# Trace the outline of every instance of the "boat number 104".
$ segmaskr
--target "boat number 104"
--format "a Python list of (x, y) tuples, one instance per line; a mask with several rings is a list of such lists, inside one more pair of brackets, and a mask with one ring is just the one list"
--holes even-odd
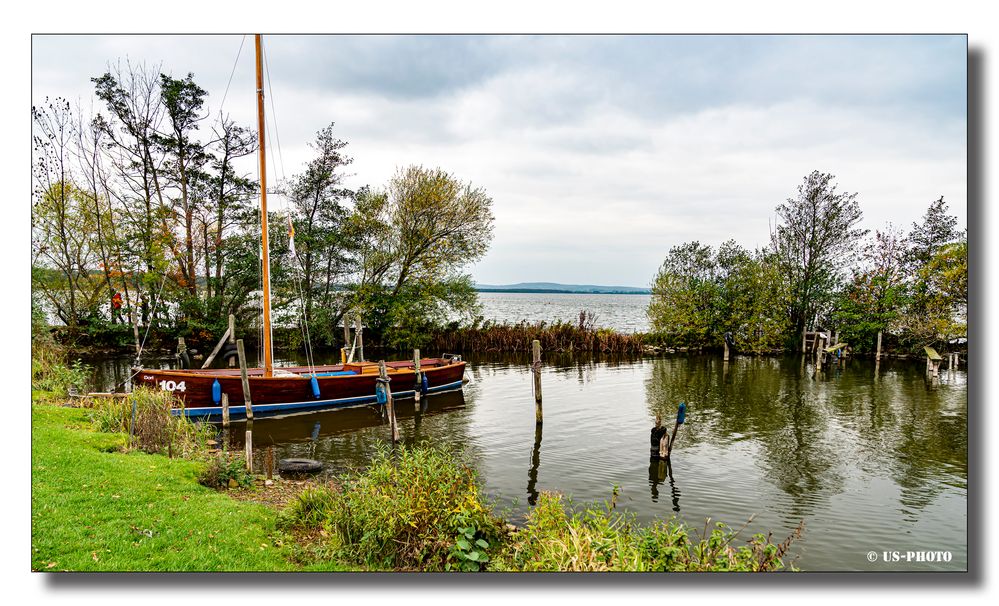
[(172, 380), (164, 380), (158, 382), (161, 390), (173, 392), (174, 391), (178, 391), (185, 392), (186, 388), (185, 381), (176, 382)]

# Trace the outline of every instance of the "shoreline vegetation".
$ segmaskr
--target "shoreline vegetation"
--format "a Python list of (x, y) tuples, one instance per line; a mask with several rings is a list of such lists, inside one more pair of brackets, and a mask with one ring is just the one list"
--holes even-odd
[(131, 396), (139, 401), (135, 437), (128, 434), (130, 404), (102, 398), (69, 407), (53, 392), (34, 391), (32, 395), (32, 570), (40, 571), (534, 571), (783, 571), (789, 546), (803, 531), (802, 525), (781, 543), (761, 534), (742, 538), (740, 531), (706, 521), (703, 533), (670, 519), (643, 526), (616, 508), (616, 493), (603, 505), (575, 506), (562, 494), (544, 492), (520, 529), (506, 523), (483, 496), (474, 471), (462, 462), (459, 454), (431, 446), (383, 448), (367, 468), (325, 480), (268, 480), (247, 474), (237, 453), (214, 450), (213, 428), (159, 413), (170, 405), (167, 394), (143, 390)]

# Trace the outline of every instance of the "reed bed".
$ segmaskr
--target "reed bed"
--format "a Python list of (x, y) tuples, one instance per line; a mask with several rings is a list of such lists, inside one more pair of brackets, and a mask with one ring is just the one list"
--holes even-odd
[(197, 458), (206, 455), (209, 441), (216, 439), (217, 431), (210, 424), (194, 422), (185, 417), (171, 415), (170, 409), (179, 405), (172, 394), (139, 386), (126, 398), (104, 398), (84, 399), (81, 404), (89, 410), (89, 416), (97, 431), (108, 433), (122, 433), (130, 435), (130, 443), (127, 448), (141, 450), (148, 453), (160, 453), (190, 458)]
[(641, 353), (648, 338), (643, 333), (625, 334), (606, 328), (597, 328), (594, 324), (595, 315), (584, 310), (576, 323), (566, 321), (529, 323), (524, 321), (515, 324), (486, 322), (480, 325), (440, 331), (433, 334), (430, 343), (430, 349), (438, 351), (467, 352), (530, 352), (532, 340), (540, 340), (543, 351), (631, 354)]

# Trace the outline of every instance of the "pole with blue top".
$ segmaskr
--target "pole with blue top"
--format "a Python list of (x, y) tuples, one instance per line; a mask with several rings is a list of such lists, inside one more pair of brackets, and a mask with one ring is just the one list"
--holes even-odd
[(685, 402), (681, 402), (678, 408), (677, 418), (669, 443), (667, 451), (667, 458), (670, 456), (672, 448), (679, 426), (685, 423), (686, 406)]

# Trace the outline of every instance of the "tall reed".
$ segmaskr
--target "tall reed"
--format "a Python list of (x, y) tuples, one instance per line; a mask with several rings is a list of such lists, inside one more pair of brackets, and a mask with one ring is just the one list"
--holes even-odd
[(543, 351), (635, 354), (642, 353), (646, 338), (642, 333), (626, 334), (609, 329), (595, 327), (595, 315), (584, 310), (576, 323), (564, 321), (530, 323), (523, 321), (514, 324), (486, 322), (452, 330), (440, 330), (432, 335), (429, 348), (438, 351), (461, 352), (516, 352), (529, 351), (533, 340), (540, 340)]

